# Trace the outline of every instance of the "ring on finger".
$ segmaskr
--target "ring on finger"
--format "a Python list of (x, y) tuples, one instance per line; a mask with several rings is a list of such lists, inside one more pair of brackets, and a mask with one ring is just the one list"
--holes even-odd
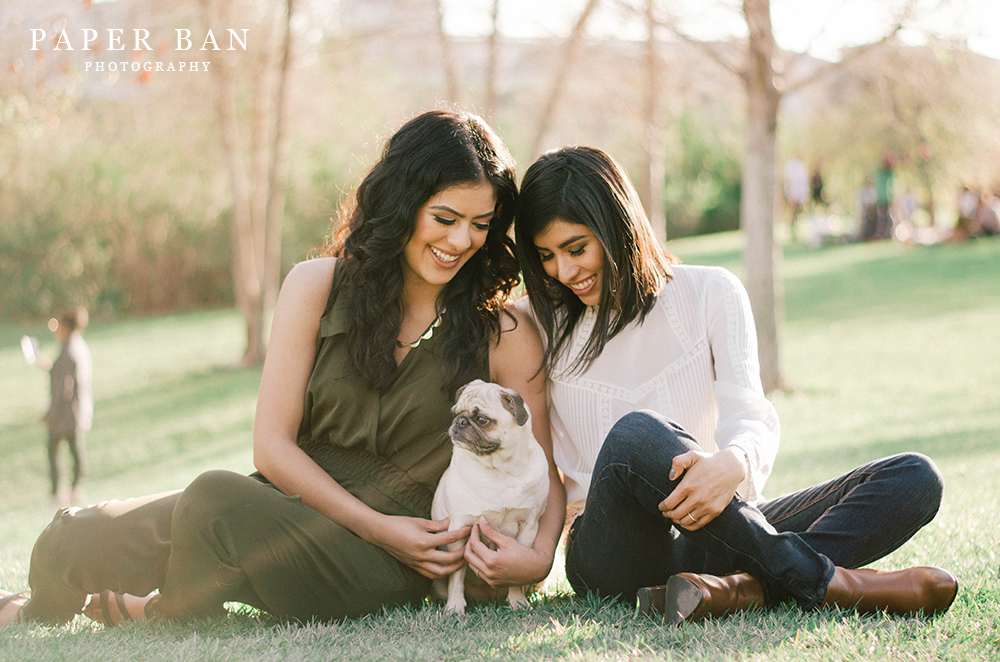
[(690, 518), (692, 524), (696, 523), (699, 520), (690, 513), (685, 517)]

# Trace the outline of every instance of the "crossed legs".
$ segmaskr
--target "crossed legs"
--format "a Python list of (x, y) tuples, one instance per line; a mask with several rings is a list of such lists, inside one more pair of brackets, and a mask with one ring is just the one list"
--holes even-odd
[(760, 582), (764, 603), (771, 605), (791, 599), (808, 609), (822, 605), (837, 566), (856, 567), (877, 559), (898, 547), (934, 516), (941, 500), (941, 479), (930, 460), (920, 455), (908, 454), (873, 462), (830, 482), (762, 504), (761, 509), (734, 500), (715, 520), (697, 531), (685, 531), (664, 518), (656, 507), (678, 483), (667, 478), (673, 457), (698, 446), (678, 425), (652, 412), (635, 412), (624, 417), (610, 432), (596, 463), (586, 509), (572, 526), (567, 549), (567, 575), (576, 592), (594, 591), (605, 596), (632, 601), (641, 587), (664, 584), (669, 576), (684, 572), (723, 575), (744, 571)]

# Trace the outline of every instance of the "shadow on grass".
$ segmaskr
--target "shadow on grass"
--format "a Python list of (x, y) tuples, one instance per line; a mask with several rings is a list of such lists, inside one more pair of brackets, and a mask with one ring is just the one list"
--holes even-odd
[(870, 441), (858, 446), (831, 446), (824, 448), (804, 448), (783, 450), (779, 457), (783, 465), (800, 466), (806, 464), (816, 466), (839, 466), (849, 461), (857, 461), (859, 457), (864, 462), (900, 453), (913, 452), (922, 453), (936, 460), (948, 458), (973, 457), (980, 454), (994, 455), (1000, 442), (997, 430), (983, 427), (975, 429), (925, 435), (906, 435), (891, 439)]
[(890, 246), (834, 247), (811, 253), (799, 253), (789, 258), (785, 286), (787, 317), (789, 322), (815, 320), (847, 321), (865, 318), (892, 319), (914, 319), (1000, 303), (1000, 240), (991, 239), (970, 244), (921, 247), (901, 251)]
[(766, 496), (773, 498), (824, 483), (867, 463), (901, 453), (916, 452), (928, 456), (945, 476), (945, 493), (953, 493), (950, 498), (962, 495), (964, 488), (953, 480), (958, 479), (955, 468), (966, 463), (972, 466), (981, 461), (993, 464), (1000, 438), (996, 429), (981, 428), (923, 435), (909, 434), (890, 439), (868, 440), (857, 445), (832, 445), (818, 448), (802, 447), (784, 450), (779, 453)]
[(181, 418), (199, 409), (219, 406), (232, 401), (254, 401), (259, 387), (260, 367), (246, 368), (214, 367), (209, 369), (158, 378), (127, 392), (101, 399), (95, 405), (106, 424), (127, 423), (131, 428), (137, 420), (147, 419), (152, 425)]
[[(144, 385), (120, 394), (99, 399), (95, 404), (95, 427), (88, 435), (88, 446), (99, 447), (109, 443), (115, 444), (127, 442), (126, 435), (134, 435), (136, 421), (144, 421), (144, 430), (183, 428), (184, 421), (195, 415), (224, 409), (233, 403), (252, 406), (255, 401), (260, 377), (260, 368), (239, 368), (220, 367), (152, 380)], [(24, 436), (41, 437), (45, 428), (33, 420), (15, 422), (0, 428), (0, 459), (4, 454), (22, 449)]]
[[(785, 246), (783, 252), (785, 261), (783, 269), (787, 320), (791, 322), (816, 320), (847, 321), (872, 317), (900, 319), (947, 313), (972, 307), (981, 307), (991, 300), (1000, 303), (1000, 238), (988, 238), (962, 244), (902, 247), (886, 242), (858, 245), (844, 245), (813, 249), (799, 245)], [(741, 237), (737, 232), (723, 235), (682, 239), (667, 245), (684, 263), (723, 266), (745, 279)]]
[[(86, 437), (88, 467), (86, 483), (89, 496), (105, 495), (109, 484), (129, 483), (129, 488), (114, 490), (109, 496), (121, 498), (142, 493), (145, 484), (158, 484), (162, 490), (183, 487), (192, 467), (231, 468), (242, 470), (251, 466), (253, 417), (260, 372), (259, 368), (234, 369), (214, 368), (160, 378), (120, 394), (100, 399), (95, 405), (95, 427)], [(7, 508), (25, 508), (37, 503), (48, 488), (47, 434), (43, 426), (34, 421), (21, 421), (0, 427), (0, 468)], [(63, 465), (69, 469), (69, 460), (64, 449)]]

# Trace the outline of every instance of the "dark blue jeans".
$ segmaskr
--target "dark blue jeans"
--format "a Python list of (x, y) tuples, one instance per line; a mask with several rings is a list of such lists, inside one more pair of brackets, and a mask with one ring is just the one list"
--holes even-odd
[(657, 508), (679, 482), (667, 479), (674, 456), (701, 447), (677, 424), (651, 411), (628, 413), (611, 429), (596, 462), (585, 510), (574, 522), (567, 542), (566, 574), (576, 594), (595, 592), (603, 596), (632, 601), (640, 587), (663, 584), (669, 576), (683, 571), (723, 575), (744, 570), (762, 582), (768, 606), (793, 600), (806, 609), (821, 605), (836, 565), (855, 569), (894, 551), (936, 515), (944, 488), (939, 471), (928, 457), (913, 453), (902, 454), (869, 463), (833, 480), (754, 506), (735, 499), (712, 522), (694, 532), (673, 525)]

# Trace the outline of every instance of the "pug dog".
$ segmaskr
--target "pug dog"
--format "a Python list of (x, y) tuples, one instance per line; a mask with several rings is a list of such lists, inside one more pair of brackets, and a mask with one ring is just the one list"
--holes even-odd
[[(475, 379), (458, 390), (449, 435), (453, 444), (452, 458), (438, 485), (433, 499), (431, 513), (435, 520), (450, 518), (449, 531), (475, 523), (482, 516), (496, 529), (527, 546), (532, 546), (546, 504), (549, 490), (548, 464), (542, 449), (532, 434), (530, 412), (517, 391)], [(467, 564), (447, 578), (447, 611), (464, 615), (466, 604), (464, 588)], [(510, 587), (507, 602), (514, 608), (527, 605), (523, 587)], [(464, 543), (458, 542), (450, 548), (455, 549)], [(438, 592), (444, 580), (438, 580)]]

